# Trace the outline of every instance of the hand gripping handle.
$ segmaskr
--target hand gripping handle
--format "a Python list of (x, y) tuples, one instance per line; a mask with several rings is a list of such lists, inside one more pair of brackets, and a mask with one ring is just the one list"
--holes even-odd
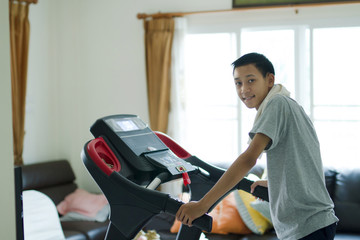
[[(268, 187), (258, 186), (254, 189), (253, 195), (262, 199), (266, 201), (269, 201), (268, 191)], [(251, 189), (251, 185), (255, 182), (246, 178), (243, 178), (238, 184), (235, 188), (240, 189), (250, 193)]]
[[(212, 228), (212, 217), (207, 214), (204, 214), (204, 215), (196, 219), (192, 222), (192, 225), (198, 228), (207, 232), (211, 232)], [(180, 207), (185, 203), (182, 202), (177, 200), (170, 197), (169, 197), (165, 208), (165, 212), (167, 212), (173, 215), (175, 215)]]

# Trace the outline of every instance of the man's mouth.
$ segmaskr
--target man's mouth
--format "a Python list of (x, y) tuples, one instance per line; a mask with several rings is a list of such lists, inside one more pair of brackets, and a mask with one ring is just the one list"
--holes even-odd
[(245, 102), (249, 101), (255, 97), (255, 95), (251, 96), (243, 97), (243, 101)]

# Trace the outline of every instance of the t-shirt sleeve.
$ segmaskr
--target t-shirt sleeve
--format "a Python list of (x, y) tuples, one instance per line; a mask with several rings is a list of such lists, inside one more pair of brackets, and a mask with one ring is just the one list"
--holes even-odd
[(270, 150), (275, 147), (281, 139), (282, 135), (283, 135), (286, 128), (286, 121), (288, 112), (287, 109), (287, 104), (283, 96), (276, 96), (269, 101), (266, 107), (256, 123), (254, 125), (252, 129), (249, 133), (249, 135), (252, 140), (256, 133), (261, 133), (269, 137), (271, 140), (265, 150)]

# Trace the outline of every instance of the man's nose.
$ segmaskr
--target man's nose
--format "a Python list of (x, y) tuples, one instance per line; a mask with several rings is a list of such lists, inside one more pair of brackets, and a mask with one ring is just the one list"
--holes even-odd
[(241, 93), (245, 93), (249, 92), (250, 89), (248, 85), (244, 84), (243, 84), (241, 88)]

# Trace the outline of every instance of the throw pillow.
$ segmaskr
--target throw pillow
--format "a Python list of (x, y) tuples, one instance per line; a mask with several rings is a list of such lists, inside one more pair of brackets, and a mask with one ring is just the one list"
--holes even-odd
[(62, 222), (67, 221), (89, 221), (104, 222), (109, 218), (110, 210), (110, 206), (111, 205), (107, 204), (102, 209), (98, 211), (95, 217), (90, 217), (77, 212), (69, 212), (64, 215), (60, 217), (60, 219)]
[(242, 190), (238, 190), (236, 194), (235, 193), (235, 198), (237, 209), (241, 217), (246, 225), (253, 233), (257, 234), (262, 235), (270, 229), (272, 228), (272, 226), (271, 222), (256, 210), (255, 209), (251, 207), (251, 203), (256, 201), (256, 197), (253, 196), (253, 195)]
[(90, 193), (85, 190), (81, 189), (76, 189), (74, 192), (66, 196), (64, 200), (57, 205), (57, 209), (60, 214), (64, 215), (70, 212), (76, 212), (89, 217), (96, 217), (97, 213), (102, 209), (108, 204), (106, 197), (102, 194), (94, 194)]
[(261, 200), (257, 200), (250, 203), (251, 207), (255, 209), (256, 210), (271, 223), (272, 223), (271, 217), (270, 210), (269, 202)]

